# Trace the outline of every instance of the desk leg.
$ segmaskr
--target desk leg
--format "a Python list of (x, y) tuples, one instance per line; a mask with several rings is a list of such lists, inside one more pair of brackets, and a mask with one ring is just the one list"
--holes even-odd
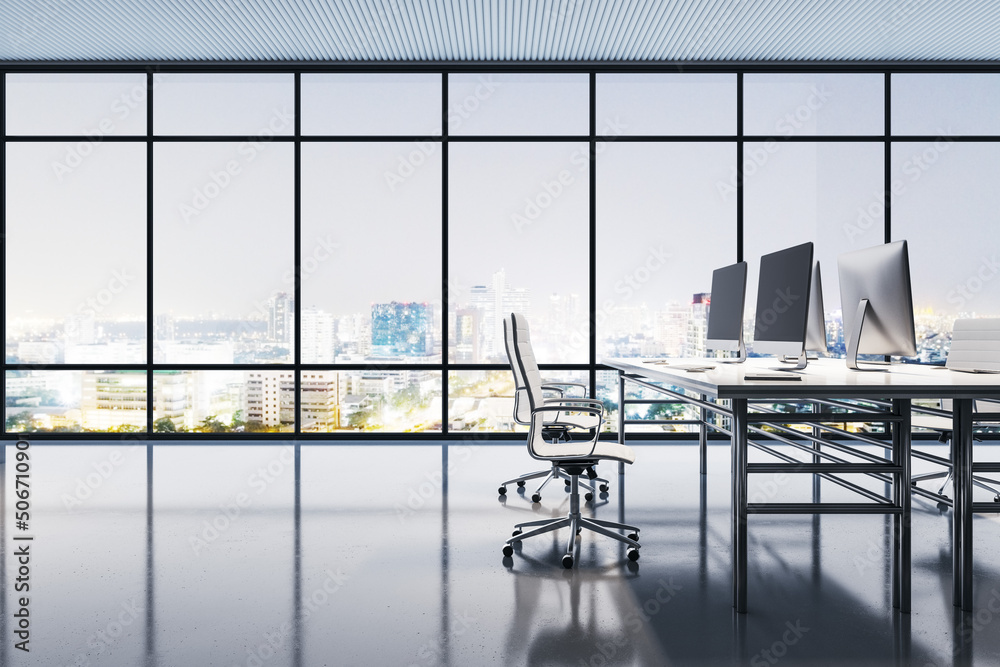
[(748, 443), (748, 422), (747, 418), (748, 402), (746, 398), (732, 399), (733, 418), (731, 443), (732, 469), (732, 510), (733, 605), (737, 613), (747, 613), (747, 576), (748, 542), (747, 510), (748, 496), (747, 461)]
[(965, 611), (972, 611), (972, 574), (973, 554), (972, 541), (973, 463), (972, 412), (973, 403), (971, 399), (955, 399), (953, 405), (953, 423), (952, 460), (954, 480), (953, 551), (953, 579), (954, 585), (953, 604)]
[(911, 407), (909, 399), (893, 399), (893, 415), (902, 417), (901, 421), (894, 423), (892, 429), (893, 463), (901, 467), (901, 472), (893, 476), (893, 502), (901, 509), (901, 513), (894, 516), (893, 583), (893, 606), (903, 613), (910, 613), (911, 603), (911, 491), (910, 487), (911, 473), (911, 423), (910, 419)]
[[(625, 427), (626, 411), (625, 398), (626, 394), (625, 385), (626, 380), (624, 371), (619, 371), (618, 404), (618, 421), (617, 425), (619, 443), (626, 444), (625, 435)], [(618, 470), (620, 482), (624, 480), (625, 464), (621, 462), (618, 465)]]
[[(700, 472), (704, 476), (707, 472), (707, 444), (708, 428), (706, 423), (708, 419), (708, 410), (701, 406), (700, 411), (699, 438)], [(708, 400), (707, 395), (701, 393), (700, 397), (703, 402)]]

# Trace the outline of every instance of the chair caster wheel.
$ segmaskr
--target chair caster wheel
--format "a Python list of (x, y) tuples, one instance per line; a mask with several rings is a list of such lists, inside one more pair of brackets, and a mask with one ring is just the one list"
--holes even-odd
[(1000, 494), (996, 494), (993, 500), (993, 502), (998, 503), (1000, 503)]
[(503, 553), (504, 557), (510, 557), (512, 556), (514, 551), (512, 546), (510, 545), (505, 545), (503, 548)]
[(536, 493), (532, 495), (531, 499), (533, 503), (539, 503), (541, 499), (541, 495), (537, 493)]
[(915, 481), (911, 481), (911, 487), (917, 487), (917, 482)]
[(949, 507), (949, 505), (945, 503), (941, 502), (937, 503), (937, 509), (942, 513), (944, 513), (948, 511)]
[(576, 534), (579, 535), (582, 533), (582, 527), (578, 527), (576, 531)]
[(507, 490), (506, 486), (500, 486), (498, 490), (498, 494), (502, 496), (507, 494)]
[(593, 493), (589, 492), (587, 492), (584, 497), (586, 501), (590, 501), (593, 500)]
[(598, 490), (602, 493), (607, 493), (609, 490), (609, 486), (606, 484), (601, 484)]
[(639, 536), (637, 533), (633, 532), (634, 533), (630, 533), (627, 537), (632, 540), (634, 541), (638, 541), (639, 540)]
[(633, 562), (639, 560), (639, 550), (634, 547), (630, 547), (626, 553), (629, 560)]
[(520, 529), (515, 529), (512, 533), (512, 537), (515, 537), (521, 534), (522, 534), (523, 531)]
[(522, 480), (517, 482), (517, 486), (520, 487), (524, 487), (525, 485), (525, 481)]
[(567, 554), (563, 556), (562, 561), (562, 566), (566, 569), (571, 569), (573, 566), (574, 560), (572, 556)]

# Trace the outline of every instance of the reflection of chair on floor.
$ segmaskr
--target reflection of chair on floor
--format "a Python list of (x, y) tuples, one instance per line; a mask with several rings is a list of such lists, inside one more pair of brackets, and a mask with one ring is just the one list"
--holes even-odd
[[(581, 516), (580, 509), (579, 477), (585, 473), (594, 478), (593, 467), (603, 460), (632, 464), (635, 455), (630, 448), (620, 443), (599, 440), (600, 428), (603, 418), (603, 405), (599, 400), (580, 398), (544, 399), (541, 378), (533, 353), (524, 316), (514, 312), (504, 324), (510, 327), (510, 363), (516, 365), (524, 382), (525, 394), (531, 414), (527, 444), (529, 454), (535, 459), (549, 461), (570, 477), (570, 511), (564, 518), (536, 520), (517, 524), (512, 537), (506, 541), (503, 551), (505, 557), (512, 557), (514, 544), (528, 538), (565, 527), (570, 528), (569, 541), (562, 562), (567, 569), (573, 566), (577, 535), (584, 529), (601, 534), (626, 544), (629, 559), (635, 561), (639, 558), (638, 528), (625, 524)], [(589, 441), (561, 441), (551, 442), (544, 437), (544, 429), (561, 426), (569, 431), (582, 428), (573, 420), (576, 414), (590, 415), (598, 419)], [(628, 538), (615, 530), (632, 531)], [(545, 418), (551, 415), (557, 415), (552, 421)]]
[[(987, 371), (1000, 372), (1000, 319), (990, 318), (959, 320), (955, 322), (951, 347), (945, 367), (954, 371), (980, 372)], [(943, 493), (954, 475), (950, 460), (922, 453), (915, 453), (916, 457), (944, 466), (945, 470), (938, 472), (913, 475), (910, 482), (917, 493), (937, 500), (939, 508), (945, 509), (952, 504), (951, 498)], [(929, 415), (916, 413), (911, 418), (912, 427), (938, 431), (940, 443), (952, 443), (953, 427), (951, 418), (942, 414)], [(974, 486), (990, 491), (994, 494), (994, 501), (1000, 503), (999, 481), (976, 475), (973, 479)], [(984, 411), (995, 412), (1000, 410), (995, 401), (974, 401), (974, 412)], [(945, 479), (936, 493), (917, 486), (918, 482), (941, 478)], [(950, 412), (952, 407), (950, 400), (943, 400), (939, 412)], [(977, 422), (973, 414), (973, 423)]]
[[(549, 482), (556, 478), (562, 478), (565, 482), (566, 491), (570, 490), (571, 483), (570, 476), (553, 464), (550, 468), (525, 474), (502, 483), (498, 490), (499, 495), (506, 496), (508, 484), (516, 484), (521, 490), (528, 481), (542, 477), (546, 478), (531, 496), (532, 502), (541, 502), (541, 492)], [(525, 383), (516, 364), (510, 363), (515, 383), (515, 399), (513, 417), (516, 423), (522, 425), (530, 425), (531, 414), (525, 394)], [(556, 400), (568, 398), (567, 391), (574, 387), (579, 388), (582, 392), (582, 398), (586, 397), (586, 385), (581, 383), (563, 382), (544, 382), (541, 388)], [(564, 441), (569, 438), (569, 428), (555, 424), (561, 419), (558, 411), (543, 429), (542, 437), (551, 442)], [(585, 497), (587, 501), (592, 501), (595, 487), (602, 493), (606, 493), (609, 488), (608, 480), (597, 477), (581, 483), (587, 491)], [(583, 429), (596, 429), (599, 423), (598, 419), (591, 415), (576, 415), (570, 420)], [(512, 330), (510, 325), (511, 315), (504, 318), (504, 335), (508, 358), (512, 360), (510, 334)]]

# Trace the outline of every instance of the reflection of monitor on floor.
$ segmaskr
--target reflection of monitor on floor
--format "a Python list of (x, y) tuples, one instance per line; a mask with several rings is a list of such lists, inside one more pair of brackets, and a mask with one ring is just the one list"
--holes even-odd
[(820, 264), (817, 260), (814, 264), (811, 282), (811, 291), (809, 303), (809, 311), (807, 323), (805, 349), (809, 352), (816, 352), (825, 354), (828, 350), (826, 331), (825, 313), (820, 270)]
[(805, 368), (807, 362), (805, 351), (806, 324), (809, 312), (810, 285), (813, 272), (813, 244), (809, 242), (762, 256), (759, 277), (755, 320), (754, 351), (758, 352), (796, 358), (798, 364), (792, 368), (780, 368), (775, 370), (793, 370)]
[(726, 361), (736, 363), (745, 361), (747, 357), (743, 336), (743, 325), (744, 307), (747, 273), (747, 262), (740, 262), (733, 265), (717, 269), (713, 273), (706, 345), (709, 350), (738, 350), (738, 357)]
[(853, 370), (886, 370), (860, 368), (856, 357), (860, 354), (912, 356), (916, 354), (916, 343), (907, 244), (905, 240), (842, 254), (838, 259), (843, 318), (843, 329), (847, 346), (847, 364)]

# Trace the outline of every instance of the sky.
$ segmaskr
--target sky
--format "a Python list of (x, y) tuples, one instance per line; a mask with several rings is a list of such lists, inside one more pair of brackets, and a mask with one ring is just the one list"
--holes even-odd
[[(7, 135), (90, 135), (79, 142), (7, 142), (7, 316), (66, 316), (127, 278), (100, 314), (143, 318), (146, 308), (146, 120), (143, 75), (13, 75), (7, 75)], [(164, 135), (253, 135), (260, 140), (156, 143), (154, 153), (154, 312), (251, 316), (272, 292), (292, 290), (294, 190), (294, 147), (268, 138), (292, 133), (292, 75), (173, 75), (155, 76), (155, 132)], [(615, 141), (620, 136), (679, 132), (725, 137), (736, 131), (734, 74), (600, 74), (596, 123), (602, 142), (596, 172), (598, 304), (658, 306), (709, 289), (711, 270), (735, 261), (735, 143), (726, 139), (701, 143)], [(927, 135), (927, 141), (893, 142), (890, 170), (894, 190), (892, 237), (909, 239), (916, 306), (954, 313), (1000, 313), (998, 198), (993, 176), (999, 156), (997, 144), (953, 142), (949, 134), (999, 132), (1000, 75), (893, 75), (893, 129), (899, 134)], [(442, 148), (437, 142), (323, 142), (302, 144), (302, 218), (303, 302), (340, 314), (365, 311), (373, 301), (438, 301), (441, 295)], [(576, 292), (586, 299), (588, 280), (589, 175), (585, 142), (570, 137), (551, 142), (455, 141), (449, 145), (448, 208), (450, 279), (458, 297), (503, 267), (511, 285), (529, 287), (536, 298)], [(752, 302), (759, 255), (808, 240), (815, 241), (823, 270), (827, 311), (836, 309), (839, 298), (835, 266), (838, 253), (882, 242), (884, 149), (882, 142), (747, 142), (743, 148), (745, 256), (750, 263), (748, 304)], [(587, 132), (587, 74), (460, 75), (449, 79), (447, 121), (452, 136), (577, 134)], [(876, 134), (884, 127), (882, 75), (745, 75), (745, 132), (763, 137)], [(434, 74), (310, 75), (303, 75), (303, 131), (307, 134), (438, 134), (441, 129), (441, 76)], [(136, 136), (136, 142), (102, 141), (111, 136)]]

